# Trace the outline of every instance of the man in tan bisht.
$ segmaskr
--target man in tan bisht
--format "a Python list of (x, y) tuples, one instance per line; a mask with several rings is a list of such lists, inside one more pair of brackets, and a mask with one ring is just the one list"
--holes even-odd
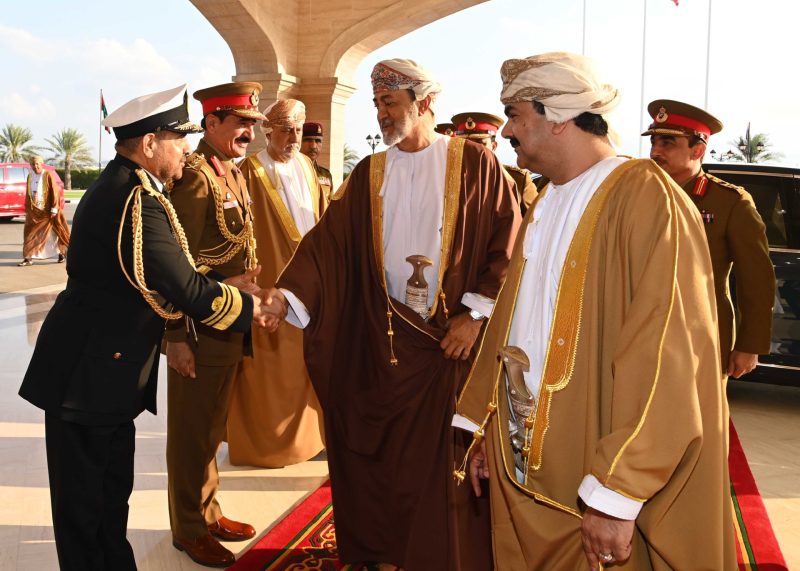
[(442, 87), (414, 61), (397, 59), (379, 62), (372, 71), (374, 100), (384, 141), (391, 148), (363, 159), (335, 195), (324, 217), (304, 238), (277, 283), (272, 295), (292, 308), (291, 323), (304, 327), (305, 361), (325, 414), (325, 427), (339, 554), (344, 563), (371, 562), (372, 568), (417, 571), (486, 570), (492, 568), (488, 503), (451, 479), (455, 456), (462, 457), (471, 436), (450, 426), (457, 392), (466, 378), (485, 319), (504, 280), (513, 241), (521, 220), (513, 189), (496, 157), (485, 146), (435, 133), (432, 103)]
[[(305, 461), (319, 453), (324, 447), (321, 410), (303, 359), (303, 335), (301, 330), (291, 327), (283, 327), (272, 333), (253, 329), (253, 358), (244, 359), (239, 367), (234, 385), (227, 426), (230, 459), (233, 464), (278, 467)], [(311, 160), (299, 152), (305, 118), (305, 105), (297, 99), (278, 100), (265, 111), (266, 119), (263, 123), (268, 147), (244, 161), (241, 166), (253, 203), (254, 228), (257, 245), (256, 255), (263, 269), (256, 280), (261, 287), (271, 287), (306, 233), (316, 224), (328, 204)]]
[(736, 568), (727, 464), (728, 413), (718, 355), (717, 319), (710, 259), (700, 216), (685, 193), (651, 160), (631, 160), (615, 156), (605, 116), (618, 104), (618, 91), (598, 79), (590, 59), (566, 53), (550, 53), (502, 64), (503, 100), (508, 121), (502, 133), (516, 149), (519, 164), (552, 179), (527, 215), (514, 250), (507, 281), (497, 303), (473, 371), (460, 396), (454, 423), (477, 431), (469, 471), (477, 494), (479, 478), (489, 478), (496, 569), (502, 570), (572, 570), (588, 568), (721, 570)]
[(40, 156), (34, 156), (30, 163), (32, 171), (28, 176), (25, 200), (25, 209), (26, 213), (24, 229), (23, 260), (17, 266), (32, 266), (32, 259), (45, 259), (57, 256), (58, 263), (63, 263), (68, 248), (70, 235), (66, 219), (61, 208), (61, 190), (52, 171), (44, 169), (44, 159)]

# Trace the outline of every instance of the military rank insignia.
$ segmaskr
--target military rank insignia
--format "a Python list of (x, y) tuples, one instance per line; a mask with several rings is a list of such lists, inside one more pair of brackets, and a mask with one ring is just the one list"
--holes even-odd
[(704, 223), (707, 224), (713, 223), (715, 216), (713, 213), (706, 210), (701, 210), (701, 216), (703, 220)]
[(708, 183), (708, 179), (700, 175), (695, 181), (693, 191), (693, 195), (701, 198), (705, 195)]
[(654, 120), (658, 123), (662, 123), (666, 122), (669, 116), (665, 107), (661, 106), (658, 113), (655, 117)]

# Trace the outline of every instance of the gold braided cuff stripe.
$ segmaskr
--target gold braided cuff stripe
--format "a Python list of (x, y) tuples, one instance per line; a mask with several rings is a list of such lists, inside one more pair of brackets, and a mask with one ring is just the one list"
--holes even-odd
[(220, 282), (221, 294), (213, 300), (212, 305), (213, 314), (200, 322), (203, 324), (219, 330), (226, 330), (234, 323), (241, 313), (242, 309), (242, 303), (241, 292), (236, 288)]

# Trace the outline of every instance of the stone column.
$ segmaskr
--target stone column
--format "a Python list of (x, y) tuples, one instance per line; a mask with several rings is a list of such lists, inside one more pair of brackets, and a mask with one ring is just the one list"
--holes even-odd
[(304, 102), (308, 121), (321, 122), (324, 132), (323, 148), (319, 160), (320, 164), (328, 167), (332, 174), (334, 191), (341, 184), (343, 173), (343, 156), (345, 137), (345, 105), (357, 88), (339, 82), (336, 78), (304, 78), (297, 87), (297, 92), (294, 97)]

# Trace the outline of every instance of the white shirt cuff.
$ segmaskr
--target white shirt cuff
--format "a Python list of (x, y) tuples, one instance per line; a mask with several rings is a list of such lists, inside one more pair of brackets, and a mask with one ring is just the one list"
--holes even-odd
[(586, 505), (606, 514), (624, 520), (636, 520), (641, 509), (644, 503), (629, 498), (602, 485), (597, 478), (592, 475), (586, 475), (579, 486), (578, 493), (580, 497)]
[(310, 316), (305, 306), (293, 293), (288, 290), (280, 288), (280, 290), (286, 298), (289, 307), (287, 312), (286, 321), (297, 328), (304, 329), (310, 321)]
[(466, 292), (462, 297), (461, 303), (469, 308), (478, 312), (488, 318), (492, 313), (495, 302), (496, 301), (477, 293)]
[(454, 414), (451, 424), (451, 426), (465, 430), (473, 433), (478, 430), (480, 426), (465, 417), (458, 414)]

